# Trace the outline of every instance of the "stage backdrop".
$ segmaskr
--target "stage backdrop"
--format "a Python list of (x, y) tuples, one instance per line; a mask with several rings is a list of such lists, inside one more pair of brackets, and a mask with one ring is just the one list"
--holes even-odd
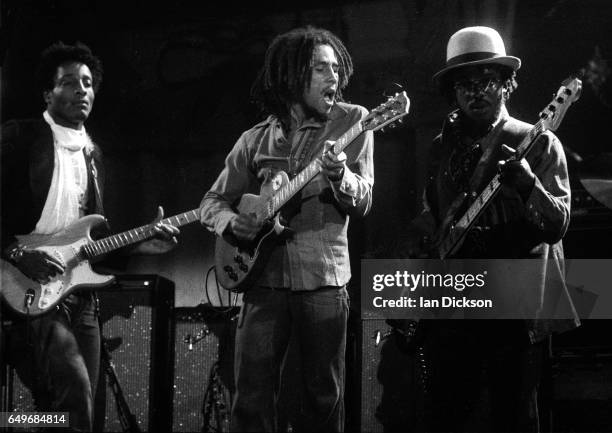
[[(81, 2), (4, 0), (1, 7), (2, 119), (39, 116), (44, 109), (41, 94), (34, 81), (35, 63), (41, 50), (56, 40), (85, 42), (102, 58), (106, 74), (86, 128), (105, 151), (107, 170), (107, 213), (115, 232), (148, 223), (155, 214), (157, 205), (163, 205), (168, 216), (195, 208), (223, 166), (223, 159), (241, 133), (260, 119), (249, 99), (249, 88), (263, 60), (264, 50), (275, 34), (303, 24), (321, 25), (337, 33), (345, 42), (355, 61), (355, 74), (346, 95), (348, 100), (371, 109), (384, 100), (382, 93), (392, 82), (402, 83), (412, 100), (412, 108), (402, 128), (376, 135), (374, 206), (366, 221), (353, 225), (352, 248), (354, 265), (362, 254), (385, 254), (391, 240), (402, 242), (407, 222), (418, 212), (427, 150), (448, 107), (431, 82), (431, 76), (444, 64), (446, 43), (451, 34), (465, 25), (488, 25), (497, 28), (507, 42), (507, 50), (524, 61), (518, 76), (519, 88), (510, 101), (510, 112), (532, 123), (565, 77), (585, 66), (598, 45), (605, 57), (612, 53), (612, 7), (609, 1), (567, 1), (388, 0), (320, 2), (253, 2), (247, 5), (228, 2), (177, 1), (158, 3), (139, 1), (98, 0)], [(212, 274), (205, 278), (213, 262), (214, 236), (196, 223), (183, 229), (179, 247), (167, 256), (132, 258), (119, 265), (115, 272), (160, 274), (176, 282), (176, 306), (229, 302), (227, 294), (217, 290)], [(583, 157), (612, 150), (612, 144), (603, 132), (611, 111), (586, 82), (581, 101), (572, 107), (558, 133), (568, 149)]]

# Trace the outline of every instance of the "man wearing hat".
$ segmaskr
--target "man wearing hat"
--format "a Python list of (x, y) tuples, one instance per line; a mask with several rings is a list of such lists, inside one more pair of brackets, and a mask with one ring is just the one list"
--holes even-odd
[[(536, 301), (550, 297), (551, 289), (570, 311), (567, 321), (525, 315), (519, 320), (425, 320), (423, 349), (425, 400), (424, 429), (430, 431), (539, 431), (538, 394), (551, 332), (576, 327), (578, 322), (563, 280), (563, 248), (561, 242), (569, 224), (570, 210), (570, 189), (566, 160), (560, 140), (550, 132), (543, 133), (525, 159), (509, 160), (532, 126), (510, 116), (505, 106), (516, 86), (516, 71), (522, 66), (519, 58), (507, 55), (503, 40), (495, 29), (480, 26), (460, 29), (448, 41), (446, 66), (433, 76), (435, 81), (454, 109), (443, 122), (441, 133), (435, 138), (431, 147), (424, 198), (424, 211), (414, 222), (434, 240), (458, 197), (478, 195), (497, 173), (501, 174), (502, 189), (477, 219), (462, 245), (451, 257), (463, 259), (512, 259), (539, 258), (532, 273), (521, 279), (514, 274), (489, 271), (488, 280), (496, 279), (511, 297), (526, 293)], [(556, 281), (556, 286), (551, 288), (548, 281)]]

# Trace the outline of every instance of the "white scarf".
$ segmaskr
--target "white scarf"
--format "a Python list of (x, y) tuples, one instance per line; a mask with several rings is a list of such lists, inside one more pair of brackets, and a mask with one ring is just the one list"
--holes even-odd
[(56, 233), (81, 217), (83, 206), (87, 196), (87, 172), (83, 149), (90, 153), (93, 149), (93, 145), (84, 127), (80, 130), (64, 127), (55, 123), (46, 110), (42, 116), (50, 126), (53, 134), (54, 142), (54, 167), (52, 179), (48, 195), (42, 213), (33, 233), (40, 234), (49, 234)]

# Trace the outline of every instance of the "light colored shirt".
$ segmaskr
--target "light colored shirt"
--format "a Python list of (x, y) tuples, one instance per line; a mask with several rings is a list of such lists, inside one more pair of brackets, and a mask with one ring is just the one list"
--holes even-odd
[[(347, 284), (351, 275), (348, 248), (347, 229), (350, 215), (365, 216), (371, 208), (374, 177), (373, 168), (373, 135), (371, 131), (366, 131), (358, 136), (345, 150), (347, 157), (347, 168), (339, 181), (331, 182), (320, 172), (300, 192), (296, 209), (289, 202), (280, 212), (285, 215), (287, 209), (294, 209), (288, 224), (294, 235), (274, 248), (257, 285), (298, 290), (313, 290), (322, 286), (341, 286)], [(356, 105), (338, 103), (333, 107), (328, 120), (324, 122), (306, 121), (287, 138), (278, 119), (273, 115), (242, 134), (226, 158), (225, 167), (211, 188), (205, 195), (200, 206), (202, 224), (219, 236), (223, 234), (232, 218), (236, 215), (235, 207), (244, 193), (258, 193), (261, 184), (281, 170), (287, 172), (291, 178), (317, 156), (322, 154), (324, 141), (337, 139), (355, 124), (367, 116), (367, 109)]]
[(84, 127), (80, 130), (65, 127), (55, 123), (49, 113), (45, 111), (42, 116), (50, 126), (53, 134), (54, 148), (54, 169), (48, 195), (42, 213), (33, 233), (40, 234), (50, 234), (55, 233), (74, 222), (85, 214), (85, 206), (88, 182), (87, 171), (83, 150), (93, 148), (93, 144), (87, 134)]

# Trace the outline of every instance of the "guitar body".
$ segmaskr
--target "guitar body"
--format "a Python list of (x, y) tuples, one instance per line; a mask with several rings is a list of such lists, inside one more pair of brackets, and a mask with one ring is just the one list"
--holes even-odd
[[(217, 280), (225, 289), (236, 292), (244, 292), (257, 281), (273, 248), (277, 245), (279, 237), (285, 230), (280, 221), (279, 215), (281, 208), (321, 171), (321, 158), (315, 158), (290, 180), (285, 172), (280, 171), (272, 178), (262, 184), (259, 196), (250, 194), (243, 195), (237, 208), (238, 213), (254, 215), (264, 226), (252, 242), (243, 242), (236, 240), (234, 236), (217, 236), (215, 247), (215, 268)], [(393, 122), (398, 121), (408, 113), (410, 102), (405, 92), (400, 92), (375, 108), (364, 118), (335, 140), (334, 144), (329, 151), (338, 155), (365, 130), (376, 131), (388, 125), (393, 126)]]
[(0, 261), (2, 295), (6, 304), (13, 310), (18, 313), (31, 316), (38, 316), (49, 311), (61, 302), (64, 297), (82, 288), (93, 288), (105, 286), (114, 281), (114, 276), (100, 275), (93, 271), (88, 260), (80, 254), (80, 250), (83, 245), (91, 241), (90, 234), (91, 228), (104, 223), (105, 219), (100, 215), (90, 215), (80, 219), (63, 230), (53, 235), (26, 235), (18, 236), (19, 243), (29, 248), (44, 251), (61, 261), (65, 267), (64, 273), (53, 278), (46, 284), (41, 284), (26, 277), (23, 273), (10, 263), (5, 261)]
[[(217, 279), (223, 288), (234, 292), (244, 292), (254, 284), (259, 277), (265, 266), (268, 258), (280, 235), (285, 231), (285, 227), (281, 224), (279, 214), (275, 214), (272, 220), (259, 221), (265, 224), (254, 240), (247, 242), (238, 241), (232, 236), (217, 236), (215, 246), (215, 266)], [(260, 215), (259, 211), (280, 187), (288, 183), (289, 179), (285, 172), (279, 171), (272, 179), (262, 185), (260, 195), (248, 194), (243, 195), (237, 207), (238, 212), (255, 216)]]

